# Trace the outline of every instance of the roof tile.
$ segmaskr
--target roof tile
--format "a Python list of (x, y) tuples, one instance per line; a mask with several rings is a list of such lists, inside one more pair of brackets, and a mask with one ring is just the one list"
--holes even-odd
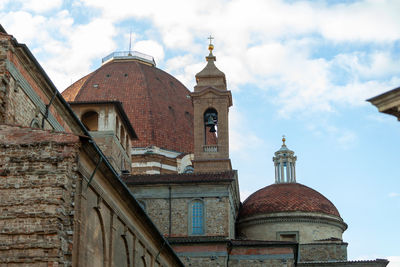
[(308, 187), (298, 183), (285, 183), (283, 184), (274, 184), (263, 188), (254, 193), (246, 199), (241, 208), (239, 217), (244, 218), (259, 214), (282, 212), (292, 212), (296, 211), (309, 212), (316, 212), (341, 217), (335, 206), (326, 198), (318, 192)]
[(137, 141), (132, 139), (132, 147), (138, 147), (156, 146), (166, 149), (180, 152), (193, 153), (193, 108), (191, 99), (186, 96), (191, 92), (186, 87), (171, 75), (155, 67), (131, 60), (115, 60), (101, 66), (99, 69), (77, 81), (62, 93), (67, 101), (110, 101), (117, 100), (122, 102), (125, 111), (138, 137)]

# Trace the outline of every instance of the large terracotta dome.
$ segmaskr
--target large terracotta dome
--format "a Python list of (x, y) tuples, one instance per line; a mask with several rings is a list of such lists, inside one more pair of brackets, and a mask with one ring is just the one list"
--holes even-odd
[(193, 152), (193, 109), (188, 89), (174, 77), (150, 64), (137, 60), (115, 59), (103, 64), (100, 68), (77, 81), (65, 90), (62, 94), (66, 100), (71, 102), (100, 101), (118, 100), (122, 102), (125, 111), (139, 139), (132, 141), (132, 147), (139, 147), (156, 146), (164, 149), (188, 153)]
[(318, 192), (308, 187), (298, 183), (284, 183), (280, 184), (274, 184), (263, 188), (254, 193), (246, 199), (241, 208), (239, 217), (242, 219), (253, 216), (263, 214), (283, 212), (312, 212), (325, 214), (340, 217), (339, 213), (335, 206), (328, 199)]

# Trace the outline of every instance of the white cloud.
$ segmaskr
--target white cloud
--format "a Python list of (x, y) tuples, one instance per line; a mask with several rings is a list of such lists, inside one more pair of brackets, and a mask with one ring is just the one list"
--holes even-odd
[(28, 44), (28, 46), (33, 46), (39, 42), (39, 40), (47, 40), (49, 36), (45, 26), (47, 19), (44, 17), (39, 15), (35, 16), (27, 12), (23, 11), (16, 11), (18, 12), (1, 13), (1, 18), (3, 26), (5, 27), (7, 32), (16, 36), (19, 41)]
[[(217, 66), (227, 74), (229, 90), (238, 90), (241, 86), (251, 83), (264, 90), (272, 90), (275, 97), (270, 100), (280, 107), (279, 114), (286, 117), (299, 112), (333, 112), (337, 105), (365, 105), (365, 99), (400, 83), (398, 68), (400, 60), (384, 46), (364, 52), (353, 50), (328, 58), (314, 55), (314, 49), (324, 42), (347, 44), (354, 42), (368, 44), (383, 44), (400, 39), (400, 23), (396, 11), (400, 7), (398, 1), (377, 1), (369, 0), (331, 5), (322, 1), (289, 3), (281, 0), (265, 1), (261, 0), (205, 1), (127, 1), (83, 0), (72, 4), (81, 8), (96, 9), (100, 12), (92, 21), (80, 25), (67, 11), (55, 12), (53, 17), (44, 17), (23, 11), (3, 13), (1, 17), (6, 20), (7, 29), (30, 47), (35, 47), (35, 53), (50, 53), (43, 62), (50, 75), (62, 89), (71, 81), (87, 73), (94, 59), (98, 60), (117, 47), (113, 39), (119, 33), (115, 25), (130, 19), (143, 20), (152, 27), (151, 31), (133, 27), (134, 49), (155, 56), (157, 63), (164, 61), (168, 50), (180, 52), (176, 57), (167, 59), (165, 68), (191, 89), (194, 85), (194, 74), (202, 69), (206, 62), (199, 62), (197, 58), (206, 56), (206, 36), (212, 34), (216, 37), (214, 54), (218, 57)], [(35, 4), (37, 0), (24, 1), (24, 10), (35, 12), (49, 8), (61, 8), (60, 0), (52, 1), (51, 5)], [(196, 38), (204, 38), (203, 46)], [(344, 75), (348, 79), (338, 85), (337, 80), (344, 81)]]
[(398, 19), (398, 12), (400, 5), (399, 1), (381, 1), (368, 0), (364, 1), (359, 1), (349, 4), (340, 4), (335, 6), (321, 8), (318, 13), (317, 17), (320, 33), (326, 38), (336, 41), (350, 41), (373, 42), (380, 42), (393, 41), (400, 38), (400, 33), (399, 29), (400, 23)]
[(392, 192), (387, 195), (392, 198), (396, 197), (400, 197), (400, 193)]
[(0, 10), (3, 10), (8, 3), (12, 1), (8, 0), (0, 0)]
[(263, 140), (260, 138), (253, 132), (249, 129), (243, 130), (243, 123), (246, 119), (246, 115), (240, 112), (234, 106), (230, 108), (229, 113), (230, 129), (229, 134), (230, 142), (230, 150), (233, 152), (240, 152), (240, 157), (245, 157), (250, 156), (247, 154), (251, 154), (251, 150), (258, 149), (263, 145)]
[(141, 41), (135, 42), (133, 45), (133, 50), (135, 50), (145, 54), (153, 56), (156, 62), (157, 63), (163, 60), (164, 58), (164, 50), (162, 45), (154, 41), (150, 40), (143, 40)]
[(168, 59), (166, 63), (166, 72), (170, 73), (180, 81), (187, 86), (188, 89), (193, 91), (195, 84), (195, 74), (205, 67), (205, 62), (197, 62), (192, 54), (186, 54), (182, 56), (178, 56)]
[(38, 13), (41, 13), (49, 11), (55, 9), (60, 8), (62, 4), (62, 0), (25, 0), (21, 1), (23, 6), (21, 7), (24, 9)]
[(309, 122), (306, 126), (309, 131), (313, 133), (316, 137), (321, 138), (325, 138), (323, 139), (329, 138), (335, 142), (339, 148), (346, 150), (351, 148), (356, 145), (358, 141), (358, 137), (355, 131), (351, 129), (339, 128), (335, 126), (324, 120), (320, 121), (315, 117), (314, 120)]
[(387, 267), (400, 267), (400, 256), (389, 256), (388, 259), (390, 261)]

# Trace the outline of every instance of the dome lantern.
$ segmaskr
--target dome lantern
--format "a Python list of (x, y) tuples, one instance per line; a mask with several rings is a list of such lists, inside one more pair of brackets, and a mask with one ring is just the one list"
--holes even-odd
[(275, 170), (275, 183), (279, 184), (280, 183), (296, 183), (296, 173), (295, 168), (297, 157), (298, 156), (294, 156), (294, 151), (289, 150), (285, 143), (286, 140), (284, 135), (282, 139), (283, 144), (279, 150), (275, 152), (275, 157), (274, 155), (273, 159)]

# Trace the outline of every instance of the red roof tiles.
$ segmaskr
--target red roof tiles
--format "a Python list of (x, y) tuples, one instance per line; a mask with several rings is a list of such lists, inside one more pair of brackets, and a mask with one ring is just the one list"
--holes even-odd
[(268, 213), (301, 211), (304, 212), (316, 212), (341, 217), (335, 206), (326, 198), (318, 192), (308, 187), (298, 183), (285, 183), (283, 184), (274, 184), (263, 188), (254, 193), (245, 200), (240, 211), (239, 217), (242, 218), (249, 217), (255, 215)]
[(132, 147), (146, 147), (152, 145), (175, 151), (189, 153), (193, 152), (193, 108), (191, 99), (187, 97), (190, 92), (186, 87), (171, 75), (155, 67), (133, 60), (115, 60), (102, 66), (97, 70), (74, 83), (62, 93), (67, 101), (87, 101), (116, 100), (121, 101), (131, 123), (138, 136), (138, 140), (132, 140)]

